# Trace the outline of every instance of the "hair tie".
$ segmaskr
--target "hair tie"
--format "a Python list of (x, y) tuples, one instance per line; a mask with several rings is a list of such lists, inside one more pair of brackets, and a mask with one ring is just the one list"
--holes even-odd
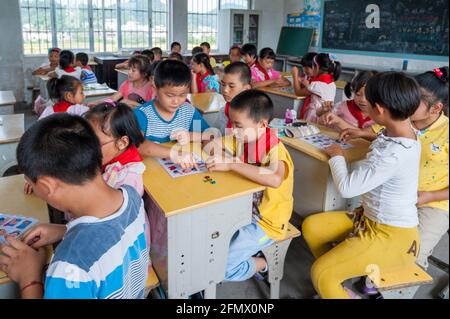
[(317, 61), (317, 55), (315, 55), (313, 59), (313, 61), (314, 65), (318, 68), (320, 68), (320, 67)]
[(336, 63), (334, 62), (338, 59), (337, 58), (334, 54), (330, 53), (328, 53), (328, 56), (332, 63)]
[(105, 99), (104, 102), (105, 103), (110, 105), (114, 107), (118, 106), (117, 105), (116, 102), (111, 99)]
[(442, 79), (444, 75), (441, 69), (440, 68), (437, 68), (433, 69), (433, 71), (439, 79)]

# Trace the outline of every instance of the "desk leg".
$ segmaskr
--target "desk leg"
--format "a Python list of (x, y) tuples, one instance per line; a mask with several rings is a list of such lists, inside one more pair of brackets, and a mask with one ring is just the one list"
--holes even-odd
[(213, 299), (216, 295), (216, 285), (224, 280), (230, 241), (235, 232), (242, 227), (251, 223), (252, 205), (252, 193), (239, 197), (165, 218), (162, 213), (155, 210), (150, 211), (150, 223), (153, 228), (151, 254), (152, 262), (164, 288), (167, 292), (170, 299), (183, 299), (204, 290), (206, 298)]

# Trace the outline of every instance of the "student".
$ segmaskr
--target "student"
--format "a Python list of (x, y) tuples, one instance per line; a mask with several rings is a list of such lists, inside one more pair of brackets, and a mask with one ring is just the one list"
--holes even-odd
[(149, 60), (151, 64), (153, 63), (155, 58), (154, 54), (151, 50), (147, 49), (148, 50), (143, 50), (141, 54), (142, 55), (146, 56)]
[(241, 55), (243, 60), (250, 68), (254, 67), (257, 61), (258, 57), (257, 47), (255, 45), (251, 44), (245, 44), (241, 49)]
[(223, 62), (223, 66), (226, 67), (232, 63), (241, 61), (241, 51), (240, 47), (236, 46), (234, 46), (230, 48), (229, 53), (229, 61), (225, 61)]
[[(34, 70), (32, 74), (35, 75), (46, 75), (49, 73), (54, 71), (59, 64), (59, 54), (61, 50), (58, 48), (51, 48), (49, 49), (48, 50), (48, 58), (49, 62), (47, 63), (42, 64), (38, 69)], [(34, 103), (34, 110), (37, 115), (40, 116), (44, 110), (46, 106), (46, 102), (42, 97), (40, 94), (36, 99)]]
[(192, 93), (197, 93), (220, 92), (220, 85), (218, 80), (206, 54), (201, 53), (194, 56), (191, 61), (193, 79), (192, 80)]
[(303, 79), (299, 79), (298, 72), (294, 72), (294, 85), (296, 96), (306, 96), (299, 118), (315, 123), (318, 123), (319, 117), (330, 110), (328, 105), (334, 102), (336, 91), (336, 86), (334, 82), (339, 78), (341, 71), (341, 64), (333, 58), (330, 54), (325, 53), (321, 53), (313, 57), (313, 72), (311, 80)]
[(173, 53), (170, 53), (168, 59), (171, 60), (175, 60), (179, 61), (184, 62), (183, 56), (179, 53), (175, 52), (171, 52)]
[(352, 82), (348, 83), (345, 88), (345, 94), (350, 100), (340, 102), (329, 112), (325, 113), (319, 120), (319, 123), (336, 129), (340, 131), (349, 128), (363, 128), (372, 126), (374, 123), (368, 115), (368, 103), (365, 96), (365, 86), (370, 79), (379, 72), (373, 71), (362, 71), (356, 75)]
[(199, 46), (197, 46), (193, 48), (192, 51), (192, 57), (193, 57), (198, 54), (201, 53), (203, 53), (203, 49)]
[(232, 125), (230, 117), (230, 109), (231, 101), (238, 95), (244, 91), (251, 89), (251, 73), (250, 69), (246, 63), (242, 62), (234, 62), (227, 66), (224, 71), (224, 76), (221, 82), (221, 92), (226, 102), (226, 104), (223, 110), (224, 116), (226, 120), (226, 128), (231, 129)]
[(50, 79), (47, 83), (47, 88), (50, 98), (54, 103), (52, 106), (47, 106), (38, 119), (40, 120), (55, 113), (63, 113), (65, 112), (76, 115), (82, 115), (90, 109), (87, 106), (83, 105), (85, 96), (84, 95), (82, 82), (78, 79), (64, 74), (60, 79), (56, 78)]
[(52, 71), (54, 71), (59, 64), (59, 55), (61, 51), (59, 48), (52, 48), (48, 49), (48, 62), (43, 64), (37, 69), (32, 72), (32, 75), (45, 75)]
[[(93, 130), (87, 121), (80, 117), (67, 114), (58, 114), (35, 123), (22, 137), (17, 150), (18, 165), (38, 196), (60, 211), (69, 211), (78, 218), (66, 225), (40, 224), (27, 233), (22, 242), (13, 238), (6, 239), (12, 245), (0, 247), (0, 269), (19, 285), (22, 298), (35, 299), (40, 298), (55, 299), (97, 299), (116, 298), (129, 299), (144, 298), (145, 285), (149, 261), (149, 252), (145, 240), (145, 223), (143, 202), (139, 195), (133, 188), (126, 186), (115, 190), (105, 183), (101, 175), (101, 166), (102, 158), (100, 144)], [(47, 258), (44, 246), (55, 244), (60, 241), (45, 275), (43, 269)]]
[[(428, 258), (442, 237), (449, 229), (449, 194), (448, 190), (449, 184), (448, 174), (449, 156), (449, 121), (445, 113), (448, 109), (449, 98), (448, 85), (448, 78), (449, 74), (448, 67), (442, 67), (416, 76), (415, 78), (421, 88), (422, 94), (421, 103), (417, 111), (411, 118), (412, 124), (417, 131), (422, 148), (419, 176), (418, 201), (419, 230), (421, 242), (417, 263), (426, 270), (429, 266)], [(371, 139), (376, 138), (376, 133), (380, 130), (379, 126), (375, 126), (362, 130), (346, 130), (341, 136), (346, 140), (358, 137)], [(364, 292), (370, 292), (370, 288), (366, 288)]]
[(232, 122), (234, 137), (226, 137), (224, 147), (233, 154), (233, 158), (229, 160), (221, 154), (216, 153), (207, 160), (207, 167), (211, 172), (224, 171), (232, 171), (266, 187), (265, 191), (255, 194), (253, 204), (253, 219), (251, 224), (242, 228), (235, 233), (231, 240), (225, 277), (225, 281), (243, 281), (249, 279), (258, 272), (267, 272), (267, 263), (263, 256), (253, 257), (277, 240), (284, 238), (293, 209), (293, 175), (294, 171), (292, 159), (285, 147), (279, 140), (276, 132), (271, 130), (268, 126), (273, 116), (274, 108), (272, 101), (266, 94), (257, 90), (248, 90), (235, 97), (231, 103), (230, 116)]
[(76, 78), (79, 79), (81, 78), (82, 69), (79, 67), (75, 66), (75, 57), (72, 51), (68, 50), (64, 50), (60, 52), (59, 59), (59, 65), (60, 66), (56, 67), (55, 71), (49, 73), (48, 76), (51, 78), (60, 78), (64, 75), (68, 75)]
[[(152, 100), (153, 94), (152, 86), (150, 80), (150, 63), (148, 57), (141, 55), (131, 57), (129, 62), (128, 79), (120, 86), (119, 91), (110, 97), (109, 99), (115, 102), (121, 101), (121, 102), (126, 104), (130, 107), (134, 108), (147, 102)], [(91, 107), (104, 102), (104, 100), (100, 100), (88, 104)]]
[(77, 53), (76, 56), (75, 60), (75, 64), (76, 66), (81, 68), (82, 70), (81, 75), (80, 77), (84, 85), (91, 84), (95, 84), (97, 83), (97, 79), (95, 74), (92, 70), (88, 64), (89, 60), (89, 56), (85, 53)]
[[(312, 267), (311, 274), (314, 287), (323, 299), (333, 298), (340, 299), (357, 298), (352, 291), (344, 289), (342, 284), (345, 280), (366, 275), (371, 266), (377, 266), (379, 273), (386, 269), (399, 269), (415, 263), (419, 250), (419, 241), (417, 207), (417, 192), (421, 146), (409, 120), (419, 107), (421, 95), (420, 89), (415, 80), (401, 73), (393, 72), (376, 74), (367, 82), (366, 95), (369, 105), (369, 115), (376, 123), (386, 128), (371, 145), (371, 151), (365, 160), (360, 162), (357, 168), (349, 171), (342, 149), (337, 144), (325, 149), (331, 158), (329, 162), (334, 182), (341, 195), (345, 198), (351, 198), (362, 195), (362, 207), (356, 210), (351, 217), (347, 212), (335, 212), (312, 215), (305, 220), (302, 227), (304, 237), (313, 254), (317, 259)], [(331, 243), (340, 243), (332, 249)]]
[(204, 42), (200, 45), (201, 49), (202, 47), (203, 53), (207, 55), (209, 59), (209, 62), (212, 68), (216, 68), (217, 67), (217, 63), (215, 58), (211, 56), (210, 55), (211, 51), (211, 47), (209, 43), (208, 42)]
[(161, 61), (162, 59), (163, 53), (162, 49), (158, 47), (155, 47), (150, 50), (153, 52), (154, 56), (154, 62), (157, 61)]
[(287, 87), (291, 85), (289, 81), (278, 72), (273, 69), (273, 67), (276, 57), (275, 52), (270, 48), (265, 48), (261, 50), (259, 55), (258, 60), (255, 64), (251, 69), (252, 73), (252, 84), (253, 88), (276, 87)]
[(181, 54), (182, 52), (182, 47), (180, 43), (178, 42), (173, 42), (171, 45), (171, 53), (176, 53)]
[(156, 98), (150, 102), (143, 105), (135, 110), (135, 114), (139, 124), (141, 131), (147, 140), (159, 143), (166, 143), (172, 140), (177, 141), (183, 145), (188, 144), (194, 138), (201, 141), (201, 133), (208, 129), (208, 125), (198, 111), (190, 104), (186, 101), (190, 90), (191, 82), (191, 73), (187, 65), (183, 62), (167, 60), (160, 63), (155, 72), (154, 79), (156, 90)]
[[(146, 168), (138, 151), (138, 147), (144, 142), (144, 138), (141, 133), (136, 119), (132, 110), (126, 104), (120, 103), (116, 104), (110, 103), (105, 103), (96, 106), (84, 115), (93, 128), (100, 142), (102, 154), (102, 176), (109, 186), (118, 189), (124, 185), (128, 185), (134, 188), (142, 198), (144, 191), (143, 174)], [(150, 242), (150, 229), (146, 214), (146, 239), (149, 247)]]

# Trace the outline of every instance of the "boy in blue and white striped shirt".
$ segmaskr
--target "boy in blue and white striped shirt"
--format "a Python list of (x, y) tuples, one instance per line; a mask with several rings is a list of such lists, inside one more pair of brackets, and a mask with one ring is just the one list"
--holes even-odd
[[(18, 165), (25, 176), (26, 181), (32, 185), (34, 193), (60, 211), (69, 212), (76, 218), (67, 225), (42, 224), (32, 229), (21, 242), (11, 237), (7, 239), (11, 246), (0, 247), (0, 267), (13, 280), (18, 283), (23, 298), (67, 298), (88, 299), (121, 298), (131, 299), (144, 298), (144, 293), (149, 261), (149, 252), (145, 238), (145, 213), (142, 199), (133, 188), (126, 186), (117, 190), (110, 187), (105, 183), (101, 175), (102, 154), (100, 144), (90, 124), (81, 117), (60, 113), (39, 121), (24, 134), (19, 144), (17, 152)], [(43, 269), (46, 259), (44, 247), (61, 241), (44, 276)], [(45, 276), (45, 287), (43, 282)]]
[(156, 98), (152, 101), (143, 105), (135, 110), (135, 114), (142, 132), (146, 139), (152, 142), (161, 143), (166, 143), (172, 140), (178, 142), (183, 145), (188, 143), (192, 140), (200, 141), (202, 133), (209, 128), (199, 111), (186, 100), (189, 93), (192, 79), (191, 73), (187, 65), (181, 61), (166, 60), (158, 65), (155, 71), (154, 79), (156, 90)]
[(76, 66), (80, 67), (82, 70), (80, 78), (83, 83), (83, 85), (95, 84), (98, 82), (95, 74), (92, 70), (88, 65), (89, 61), (89, 56), (85, 53), (80, 52), (82, 53), (77, 53), (75, 59)]

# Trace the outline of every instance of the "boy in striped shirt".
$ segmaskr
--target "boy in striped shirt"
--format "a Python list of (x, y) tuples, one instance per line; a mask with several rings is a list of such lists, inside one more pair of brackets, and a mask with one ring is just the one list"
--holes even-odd
[(79, 67), (82, 69), (81, 77), (80, 78), (83, 83), (83, 85), (95, 84), (97, 83), (97, 79), (95, 74), (92, 70), (88, 65), (89, 61), (89, 56), (85, 53), (76, 53), (75, 63)]
[[(144, 293), (149, 260), (149, 252), (145, 238), (145, 223), (143, 201), (134, 189), (126, 186), (117, 190), (110, 187), (105, 183), (101, 175), (102, 154), (100, 144), (93, 130), (87, 121), (80, 117), (62, 113), (41, 120), (24, 134), (19, 144), (17, 152), (18, 164), (28, 183), (32, 185), (35, 194), (60, 211), (69, 212), (76, 218), (67, 225), (41, 224), (34, 228), (20, 241), (13, 238), (7, 238), (10, 245), (0, 247), (0, 269), (19, 285), (22, 298), (93, 299), (119, 298), (128, 299), (144, 298)], [(45, 274), (43, 270), (46, 261), (45, 246), (60, 242)]]

